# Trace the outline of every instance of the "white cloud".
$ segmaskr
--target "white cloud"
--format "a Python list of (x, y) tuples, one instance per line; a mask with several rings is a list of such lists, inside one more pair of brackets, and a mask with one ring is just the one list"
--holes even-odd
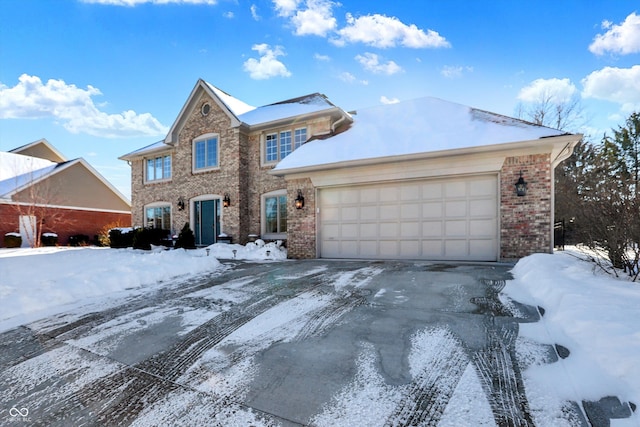
[(347, 43), (362, 43), (380, 48), (390, 48), (398, 45), (411, 48), (433, 48), (450, 47), (450, 43), (436, 32), (432, 30), (424, 31), (413, 24), (409, 25), (404, 24), (397, 18), (378, 14), (362, 16), (357, 18), (347, 13), (347, 26), (338, 31), (339, 38), (331, 41), (335, 44), (341, 46)]
[(301, 36), (306, 35), (315, 35), (323, 37), (327, 35), (328, 32), (332, 31), (336, 28), (337, 24), (332, 12), (333, 2), (326, 0), (307, 0), (306, 5), (308, 9), (302, 10), (298, 10), (291, 19), (291, 23), (295, 26), (295, 35)]
[(72, 133), (84, 133), (97, 136), (106, 137), (158, 136), (166, 134), (168, 128), (163, 125), (149, 113), (138, 114), (130, 109), (119, 114), (109, 114), (98, 109), (91, 97), (102, 94), (100, 90), (90, 85), (85, 89), (66, 83), (62, 80), (49, 80), (44, 85), (39, 77), (24, 74), (19, 77), (19, 83), (12, 88), (0, 83), (0, 119), (28, 119), (53, 118), (61, 121), (64, 127)]
[(257, 51), (260, 56), (260, 59), (250, 58), (243, 65), (244, 70), (247, 71), (252, 79), (260, 80), (267, 79), (274, 77), (289, 77), (291, 74), (283, 63), (278, 60), (277, 57), (285, 55), (283, 48), (280, 46), (276, 46), (272, 49), (269, 44), (257, 44), (252, 46), (252, 50)]
[(166, 4), (181, 4), (204, 5), (216, 5), (218, 1), (216, 0), (80, 0), (85, 3), (118, 6), (124, 6), (133, 7), (139, 5), (148, 3), (161, 5)]
[(453, 79), (462, 77), (465, 72), (473, 72), (473, 67), (467, 66), (466, 67), (460, 66), (444, 66), (441, 71), (441, 73), (444, 77)]
[(403, 69), (393, 61), (390, 61), (386, 63), (380, 63), (381, 59), (379, 55), (372, 53), (367, 52), (363, 55), (357, 55), (355, 58), (363, 67), (366, 70), (378, 74), (385, 74), (390, 75), (398, 73), (403, 71)]
[(292, 16), (297, 9), (300, 2), (300, 0), (273, 0), (274, 5), (275, 9), (279, 16), (288, 17)]
[(577, 91), (577, 89), (573, 83), (567, 78), (562, 79), (553, 78), (549, 79), (539, 79), (535, 80), (528, 85), (521, 89), (517, 97), (520, 100), (526, 102), (539, 102), (542, 100), (546, 100), (552, 102), (567, 102)]
[(640, 107), (640, 65), (635, 65), (630, 68), (624, 68), (606, 67), (600, 70), (594, 71), (582, 80), (583, 88), (582, 96), (586, 98), (594, 98), (614, 102), (621, 105), (623, 111), (629, 112)]
[(400, 102), (401, 101), (397, 98), (388, 98), (384, 95), (380, 97), (380, 102), (383, 104), (387, 104), (387, 105), (391, 104), (395, 104)]
[(313, 58), (319, 61), (330, 61), (331, 59), (328, 55), (318, 54), (320, 53), (315, 53)]
[(602, 55), (608, 52), (615, 54), (622, 54), (622, 55), (640, 52), (640, 16), (634, 12), (629, 15), (622, 24), (616, 25), (608, 21), (603, 21), (602, 28), (609, 30), (602, 34), (597, 34), (589, 48), (591, 52), (597, 55)]
[(365, 86), (369, 84), (367, 80), (359, 80), (351, 73), (347, 72), (343, 72), (337, 77), (341, 80), (347, 83), (354, 84), (361, 84)]
[(255, 21), (259, 21), (261, 18), (257, 11), (258, 9), (256, 5), (254, 4), (252, 4), (250, 8), (250, 10), (252, 17)]
[(232, 11), (228, 11), (228, 12), (223, 13), (223, 16), (228, 19), (233, 19), (235, 15), (234, 14)]

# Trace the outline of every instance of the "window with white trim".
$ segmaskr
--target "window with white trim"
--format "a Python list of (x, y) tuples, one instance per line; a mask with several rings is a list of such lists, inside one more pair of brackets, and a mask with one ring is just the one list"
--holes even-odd
[(201, 171), (219, 168), (219, 138), (217, 134), (206, 134), (193, 140), (193, 171)]
[(171, 155), (165, 155), (153, 158), (149, 158), (145, 159), (146, 165), (146, 181), (155, 181), (166, 180), (171, 179)]
[(287, 202), (286, 189), (265, 194), (262, 199), (263, 201), (262, 205), (263, 225), (262, 235), (267, 238), (286, 238), (287, 228)]
[(151, 206), (145, 208), (145, 227), (164, 229), (170, 230), (171, 226), (171, 208), (169, 204), (165, 205)]
[(298, 128), (293, 130), (284, 130), (274, 133), (266, 134), (264, 142), (264, 159), (265, 163), (277, 162), (283, 159), (296, 149), (303, 145), (307, 139), (307, 128)]

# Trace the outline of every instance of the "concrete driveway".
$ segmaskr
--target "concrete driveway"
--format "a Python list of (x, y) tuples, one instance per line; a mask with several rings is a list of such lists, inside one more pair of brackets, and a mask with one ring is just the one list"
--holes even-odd
[(589, 425), (581, 406), (574, 402), (536, 403), (527, 398), (532, 390), (523, 374), (528, 365), (554, 362), (558, 359), (556, 348), (533, 343), (518, 337), (519, 323), (539, 320), (539, 309), (518, 304), (498, 295), (509, 276), (509, 264), (442, 264), (422, 262), (380, 262), (315, 260), (272, 263), (225, 262), (225, 271), (180, 283), (169, 283), (157, 291), (107, 307), (93, 307), (52, 317), (0, 334), (0, 424), (62, 426), (97, 425), (186, 426), (201, 425), (366, 426), (427, 425), (545, 425), (544, 420), (552, 420), (554, 425)]

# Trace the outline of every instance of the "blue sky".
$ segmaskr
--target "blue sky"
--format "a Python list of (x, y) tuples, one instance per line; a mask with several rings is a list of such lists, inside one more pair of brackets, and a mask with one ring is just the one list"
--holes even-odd
[(45, 137), (69, 158), (84, 157), (125, 195), (130, 196), (130, 167), (116, 157), (164, 138), (199, 77), (251, 105), (259, 106), (315, 92), (325, 93), (332, 102), (347, 110), (427, 96), (432, 96), (511, 116), (546, 94), (579, 99), (583, 106), (583, 127), (576, 130), (600, 139), (603, 132), (619, 126), (632, 111), (640, 110), (640, 7), (635, 0), (492, 1), (444, 0), (430, 1), (228, 0), (0, 0), (0, 149), (5, 151)]

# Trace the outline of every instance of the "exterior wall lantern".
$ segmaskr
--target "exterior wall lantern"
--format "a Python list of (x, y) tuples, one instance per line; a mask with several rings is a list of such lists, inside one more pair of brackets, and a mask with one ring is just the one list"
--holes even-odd
[(518, 180), (515, 184), (516, 192), (517, 196), (521, 197), (526, 195), (527, 189), (527, 182), (523, 179), (522, 172), (523, 171), (520, 171), (520, 175)]
[(185, 202), (183, 197), (181, 196), (178, 198), (177, 205), (179, 211), (183, 211), (185, 207)]
[(300, 189), (298, 189), (297, 196), (295, 200), (295, 208), (298, 209), (302, 209), (304, 206), (304, 198)]
[(225, 207), (225, 208), (230, 206), (230, 197), (228, 193), (225, 193), (223, 200), (223, 207)]

